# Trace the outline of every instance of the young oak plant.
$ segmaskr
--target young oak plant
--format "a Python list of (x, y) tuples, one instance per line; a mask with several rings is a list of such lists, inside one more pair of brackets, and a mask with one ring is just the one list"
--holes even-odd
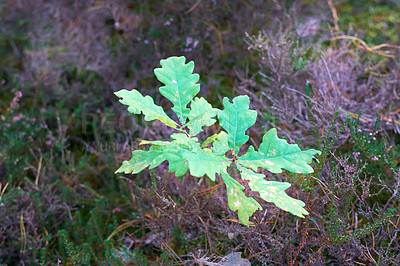
[[(224, 110), (215, 109), (203, 98), (195, 97), (200, 90), (199, 75), (193, 73), (194, 62), (185, 63), (186, 57), (168, 57), (168, 59), (159, 61), (162, 67), (154, 70), (157, 79), (164, 84), (159, 90), (162, 95), (173, 103), (172, 109), (177, 116), (178, 122), (171, 119), (160, 106), (156, 105), (150, 96), (144, 96), (138, 91), (134, 89), (130, 91), (123, 89), (114, 94), (120, 98), (121, 103), (128, 106), (128, 111), (135, 114), (143, 113), (146, 121), (158, 120), (177, 131), (171, 135), (171, 141), (148, 141), (144, 140), (139, 144), (147, 144), (151, 147), (147, 150), (134, 150), (130, 161), (124, 161), (116, 173), (134, 174), (140, 172), (147, 167), (153, 169), (165, 161), (169, 161), (169, 172), (175, 172), (175, 176), (182, 176), (189, 171), (192, 176), (202, 178), (206, 175), (214, 181), (217, 174), (221, 176), (226, 186), (229, 208), (233, 211), (238, 211), (239, 220), (249, 227), (249, 218), (257, 209), (262, 209), (260, 204), (252, 197), (247, 197), (243, 191), (245, 187), (230, 176), (227, 170), (232, 164), (236, 166), (242, 179), (248, 180), (250, 189), (259, 193), (261, 198), (268, 202), (272, 202), (278, 207), (300, 217), (309, 213), (304, 209), (305, 203), (289, 196), (284, 191), (290, 187), (290, 183), (264, 180), (264, 175), (257, 173), (258, 168), (263, 168), (273, 173), (281, 173), (283, 169), (296, 173), (312, 173), (313, 169), (310, 164), (315, 154), (320, 154), (318, 150), (310, 149), (302, 152), (296, 144), (289, 144), (284, 140), (278, 138), (276, 129), (269, 130), (264, 136), (258, 151), (251, 145), (245, 154), (238, 156), (240, 147), (248, 141), (250, 137), (245, 134), (246, 130), (256, 123), (257, 112), (249, 109), (250, 100), (248, 96), (236, 96), (231, 103), (227, 97), (223, 99)], [(212, 125), (218, 121), (225, 131), (212, 135), (201, 144), (196, 135), (203, 131), (203, 127)]]

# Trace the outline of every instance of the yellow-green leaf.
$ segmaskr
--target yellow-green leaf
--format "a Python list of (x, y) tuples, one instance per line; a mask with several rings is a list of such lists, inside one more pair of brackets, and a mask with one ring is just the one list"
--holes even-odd
[(261, 198), (268, 202), (274, 203), (277, 207), (281, 209), (289, 212), (294, 215), (304, 218), (304, 215), (308, 215), (308, 212), (304, 209), (305, 203), (300, 200), (292, 198), (285, 193), (285, 190), (289, 188), (291, 184), (284, 182), (272, 181), (268, 181), (264, 179), (264, 175), (258, 174), (249, 169), (238, 167), (241, 172), (242, 179), (249, 180), (249, 186), (251, 190), (259, 192)]
[(144, 97), (140, 92), (134, 89), (130, 91), (126, 90), (127, 89), (123, 89), (113, 94), (121, 98), (120, 102), (125, 105), (128, 105), (128, 111), (132, 113), (137, 114), (143, 113), (145, 116), (145, 120), (148, 121), (158, 120), (170, 127), (177, 129), (177, 124), (170, 118), (166, 114), (162, 108), (154, 103), (153, 99), (149, 96)]
[(288, 144), (286, 140), (278, 138), (276, 129), (274, 127), (263, 136), (263, 139), (258, 151), (255, 151), (253, 146), (250, 147), (246, 154), (238, 158), (237, 163), (242, 166), (257, 171), (258, 167), (264, 168), (273, 173), (281, 173), (283, 168), (294, 173), (313, 173), (313, 168), (309, 165), (314, 157), (315, 154), (320, 154), (320, 151), (312, 149), (301, 151), (297, 144)]
[(247, 226), (249, 226), (249, 217), (252, 216), (255, 211), (259, 209), (262, 209), (260, 205), (254, 198), (248, 197), (244, 194), (243, 189), (245, 188), (241, 184), (226, 173), (221, 173), (222, 178), (226, 186), (227, 191), (228, 201), (229, 208), (233, 211), (238, 211), (238, 217), (240, 221)]

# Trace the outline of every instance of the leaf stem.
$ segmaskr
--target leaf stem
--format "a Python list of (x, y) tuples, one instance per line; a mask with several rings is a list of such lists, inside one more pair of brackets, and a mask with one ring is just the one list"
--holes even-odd
[(204, 176), (202, 176), (198, 182), (196, 186), (190, 195), (184, 206), (182, 211), (179, 217), (178, 216), (177, 227), (179, 227), (180, 223), (185, 212), (189, 204), (189, 203), (193, 197), (203, 181), (204, 181)]

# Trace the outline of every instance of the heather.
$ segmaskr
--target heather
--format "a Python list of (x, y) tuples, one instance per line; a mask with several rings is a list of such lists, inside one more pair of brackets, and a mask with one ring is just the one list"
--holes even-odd
[[(400, 77), (399, 2), (390, 0), (358, 1), (304, 0), (288, 1), (141, 1), (129, 0), (107, 1), (42, 0), (28, 1), (0, 1), (0, 263), (6, 265), (127, 265), (223, 265), (227, 263), (250, 263), (256, 265), (396, 265), (400, 263), (399, 229)], [(177, 129), (129, 110), (136, 107), (121, 104), (118, 91), (136, 91), (148, 96), (174, 121), (184, 124), (191, 110), (183, 108), (184, 116), (176, 115), (176, 106), (159, 92), (164, 84), (156, 79), (154, 70), (161, 68), (160, 61), (172, 57), (184, 56), (188, 62), (193, 61), (199, 100), (188, 102), (190, 109), (209, 110), (207, 103), (222, 112), (237, 100), (242, 102), (224, 115), (214, 110), (201, 127), (189, 126), (188, 135), (195, 136), (203, 151), (223, 156), (235, 162), (247, 153), (261, 155), (264, 139), (274, 128), (280, 142), (295, 145), (302, 151), (317, 151), (307, 162), (312, 171), (294, 171), (288, 166), (279, 172), (253, 166), (251, 174), (256, 179), (245, 179), (246, 168), (227, 166), (230, 179), (220, 172), (212, 178), (206, 178), (207, 164), (197, 171), (188, 171), (185, 161), (173, 160), (174, 152), (165, 148), (168, 159), (155, 167), (131, 171), (117, 171), (124, 162), (151, 149), (158, 152), (165, 141), (173, 141), (185, 149), (192, 144), (191, 139), (172, 139)], [(300, 215), (292, 214), (264, 195), (269, 188), (253, 189), (256, 180), (286, 184), (284, 194), (303, 203)], [(225, 133), (233, 134), (226, 122), (233, 111), (239, 116), (250, 110), (254, 113), (241, 120), (244, 142), (221, 151), (219, 145), (234, 143), (233, 139), (225, 141)], [(253, 212), (244, 219), (228, 197), (233, 183), (246, 198), (252, 198)]]

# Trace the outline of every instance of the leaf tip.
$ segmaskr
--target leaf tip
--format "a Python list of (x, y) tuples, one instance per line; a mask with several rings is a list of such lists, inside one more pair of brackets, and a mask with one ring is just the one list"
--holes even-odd
[(124, 88), (123, 88), (119, 90), (114, 92), (114, 94), (118, 97), (122, 97), (120, 95), (124, 93), (126, 91), (128, 91)]
[(124, 170), (120, 168), (122, 168), (122, 165), (121, 167), (117, 169), (114, 173), (114, 174), (123, 173), (124, 173)]

